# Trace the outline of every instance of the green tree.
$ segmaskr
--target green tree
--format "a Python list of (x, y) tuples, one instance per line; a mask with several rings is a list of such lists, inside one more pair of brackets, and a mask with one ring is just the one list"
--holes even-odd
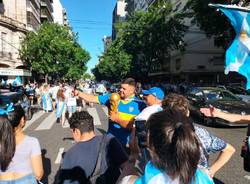
[(177, 49), (181, 49), (181, 45), (178, 43), (182, 43), (184, 34), (187, 29), (183, 22), (185, 14), (174, 12), (171, 4), (163, 1), (158, 1), (158, 3), (148, 9), (148, 11), (140, 11), (133, 14), (128, 18), (128, 22), (118, 25), (118, 36), (122, 37), (127, 42), (124, 42), (124, 48), (129, 54), (133, 56), (131, 64), (131, 74), (137, 78), (145, 78), (154, 66), (161, 65), (169, 59), (169, 55), (171, 51)]
[(35, 72), (41, 73), (45, 75), (46, 83), (48, 75), (53, 76), (61, 77), (67, 79), (78, 79), (84, 74), (87, 69), (86, 64), (90, 57), (89, 53), (80, 47), (80, 46), (77, 42), (77, 35), (71, 32), (71, 30), (67, 27), (52, 23), (43, 23), (37, 33), (31, 32), (28, 33), (27, 36), (23, 42), (20, 52), (21, 58), (27, 62), (32, 68)]
[[(102, 76), (102, 74), (108, 75), (112, 78), (122, 76), (132, 76), (138, 79), (145, 79), (150, 71), (153, 67), (167, 61), (169, 57), (170, 52), (175, 49), (183, 49), (182, 45), (178, 44), (183, 42), (183, 38), (184, 34), (187, 29), (183, 22), (185, 15), (186, 14), (174, 12), (170, 3), (167, 3), (163, 0), (151, 6), (147, 11), (138, 11), (129, 15), (127, 21), (115, 24), (117, 31), (117, 38), (107, 51), (103, 55), (103, 61), (98, 64), (94, 71), (95, 75), (97, 78)], [(119, 76), (114, 74), (113, 65), (117, 69), (119, 68), (115, 62), (119, 63), (119, 65), (123, 66), (121, 70), (116, 70), (119, 72)]]
[(99, 58), (99, 62), (96, 66), (92, 71), (95, 76), (97, 80), (108, 80), (114, 82), (120, 81), (121, 79), (126, 77), (129, 74), (131, 65), (130, 63), (131, 61), (131, 56), (126, 53), (121, 47), (121, 43), (120, 40), (117, 40), (112, 43), (104, 54)]
[(221, 12), (215, 9), (208, 6), (209, 3), (225, 4), (229, 4), (227, 0), (188, 0), (188, 1), (185, 7), (186, 12), (188, 12), (189, 16), (192, 20), (191, 22), (196, 25), (202, 30), (206, 33), (207, 37), (209, 37), (214, 36), (215, 40), (215, 45), (222, 48), (226, 49), (231, 42), (233, 37), (234, 37), (235, 33), (227, 17)]

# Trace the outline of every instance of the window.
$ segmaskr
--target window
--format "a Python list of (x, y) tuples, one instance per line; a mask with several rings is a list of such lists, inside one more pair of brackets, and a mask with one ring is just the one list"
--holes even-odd
[(181, 59), (179, 58), (177, 59), (176, 60), (176, 69), (177, 71), (180, 70), (181, 66)]

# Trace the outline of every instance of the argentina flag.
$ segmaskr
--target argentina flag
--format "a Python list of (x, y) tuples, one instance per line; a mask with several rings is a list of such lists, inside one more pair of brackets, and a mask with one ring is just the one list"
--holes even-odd
[(249, 58), (250, 50), (250, 9), (242, 7), (239, 7), (235, 5), (208, 4), (210, 5), (209, 6), (217, 8), (220, 10), (230, 19), (231, 23), (235, 30), (236, 34), (236, 36), (233, 41), (231, 45), (227, 50), (226, 53), (226, 59), (225, 74), (227, 74), (231, 71), (233, 71), (237, 72), (246, 77), (247, 81), (246, 88), (250, 90), (250, 56)]

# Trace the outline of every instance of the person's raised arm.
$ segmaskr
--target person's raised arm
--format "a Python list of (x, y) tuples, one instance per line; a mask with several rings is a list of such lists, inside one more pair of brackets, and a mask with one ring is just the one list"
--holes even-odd
[(94, 103), (98, 103), (98, 97), (94, 95), (89, 94), (81, 92), (77, 90), (75, 90), (74, 93), (75, 96), (78, 96), (84, 100), (88, 102)]
[(237, 123), (249, 123), (250, 125), (250, 115), (244, 115), (238, 114), (226, 113), (222, 111), (221, 110), (214, 107), (209, 107), (211, 108), (202, 108), (200, 109), (201, 113), (203, 113), (205, 116), (210, 117), (215, 117), (223, 119), (230, 122)]
[(212, 177), (213, 178), (216, 172), (220, 169), (228, 162), (231, 157), (235, 152), (235, 148), (232, 145), (228, 144), (227, 144), (225, 148), (221, 151), (217, 158), (215, 162), (211, 165), (209, 173), (210, 177)]

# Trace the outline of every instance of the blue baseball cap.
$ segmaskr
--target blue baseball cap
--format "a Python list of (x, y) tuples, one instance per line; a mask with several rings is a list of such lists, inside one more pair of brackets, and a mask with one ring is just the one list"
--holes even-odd
[(148, 90), (142, 90), (143, 95), (150, 95), (150, 94), (154, 96), (160, 100), (164, 100), (163, 99), (165, 95), (162, 89), (157, 87), (153, 87)]

